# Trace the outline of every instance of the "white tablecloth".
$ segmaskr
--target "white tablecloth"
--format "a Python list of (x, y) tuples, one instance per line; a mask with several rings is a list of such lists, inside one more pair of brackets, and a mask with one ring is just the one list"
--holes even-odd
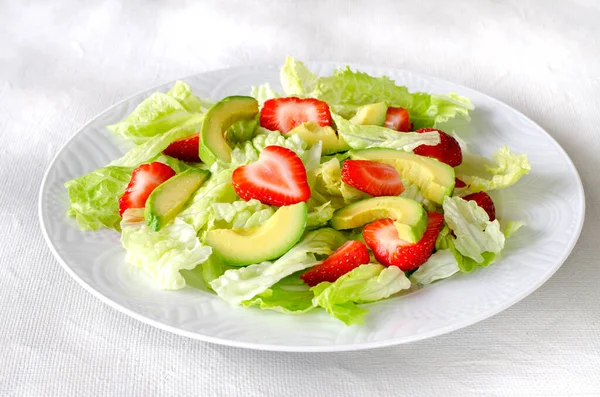
[[(600, 75), (600, 3), (594, 0), (547, 1), (290, 1), (204, 1), (200, 2), (72, 1), (0, 2), (0, 359), (0, 395), (300, 395), (535, 395), (600, 394), (600, 176)], [(576, 249), (555, 276), (531, 296), (495, 317), (451, 334), (416, 343), (379, 350), (333, 354), (289, 354), (254, 351), (208, 344), (176, 336), (133, 320), (100, 302), (73, 281), (53, 258), (39, 231), (36, 202), (43, 173), (57, 150), (77, 129), (106, 107), (147, 87), (210, 69), (254, 63), (281, 63), (288, 53), (305, 60), (331, 60), (398, 67), (457, 82), (489, 94), (524, 112), (548, 131), (568, 151), (583, 178), (587, 199), (586, 223)]]

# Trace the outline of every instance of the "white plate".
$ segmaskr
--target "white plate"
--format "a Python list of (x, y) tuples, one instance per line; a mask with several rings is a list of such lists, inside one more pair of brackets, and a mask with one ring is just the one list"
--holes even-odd
[[(469, 274), (460, 274), (411, 294), (367, 305), (369, 311), (365, 325), (348, 327), (321, 311), (295, 316), (231, 306), (214, 295), (188, 287), (176, 292), (158, 291), (133, 281), (131, 270), (123, 263), (124, 253), (119, 241), (119, 234), (113, 231), (80, 232), (73, 219), (64, 216), (69, 204), (64, 182), (103, 166), (122, 155), (130, 147), (103, 127), (127, 116), (144, 98), (157, 90), (166, 92), (172, 84), (166, 84), (134, 96), (112, 107), (87, 124), (66, 143), (49, 166), (41, 187), (39, 205), (41, 227), (52, 252), (68, 273), (90, 292), (111, 306), (145, 323), (182, 335), (206, 341), (248, 348), (285, 351), (336, 351), (365, 349), (415, 341), (446, 333), (483, 320), (511, 306), (541, 286), (563, 263), (574, 246), (582, 228), (584, 216), (584, 193), (577, 171), (565, 152), (544, 130), (519, 112), (492, 98), (462, 86), (399, 70), (368, 67), (359, 69), (374, 75), (386, 75), (411, 89), (435, 93), (457, 92), (470, 98), (476, 107), (470, 123), (456, 123), (456, 128), (476, 152), (487, 156), (506, 143), (514, 152), (527, 152), (533, 171), (513, 187), (493, 193), (499, 218), (524, 220), (528, 225), (508, 241), (502, 260), (492, 266)], [(185, 79), (200, 96), (216, 99), (235, 94), (248, 94), (251, 86), (268, 82), (278, 89), (278, 67), (255, 66), (209, 72)], [(308, 63), (312, 70), (324, 75), (343, 65), (330, 63)]]

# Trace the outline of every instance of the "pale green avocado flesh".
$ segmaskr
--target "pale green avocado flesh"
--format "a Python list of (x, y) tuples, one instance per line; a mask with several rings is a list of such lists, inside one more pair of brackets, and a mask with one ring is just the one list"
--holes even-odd
[(243, 229), (216, 229), (207, 232), (205, 241), (225, 264), (235, 266), (244, 266), (278, 258), (285, 253), (299, 241), (306, 229), (307, 217), (307, 206), (305, 202), (281, 207), (265, 223), (258, 227)]
[(380, 102), (378, 103), (370, 104), (359, 107), (355, 116), (350, 119), (353, 124), (362, 125), (370, 125), (383, 126), (385, 123), (387, 113), (388, 105), (384, 102)]
[(157, 231), (173, 220), (182, 209), (190, 198), (203, 184), (210, 177), (210, 172), (206, 170), (191, 168), (169, 179), (154, 189), (147, 199), (144, 212), (146, 223), (152, 230)]
[(427, 214), (421, 204), (411, 199), (397, 196), (381, 196), (362, 200), (342, 208), (336, 211), (330, 222), (333, 228), (340, 230), (351, 229), (361, 227), (376, 220), (386, 218), (390, 218), (395, 220), (394, 224), (397, 228), (400, 239), (413, 243), (419, 241), (425, 231), (427, 224)]
[(392, 149), (383, 149), (378, 148), (359, 150), (350, 152), (351, 159), (377, 161), (391, 165), (396, 168), (403, 180), (405, 180), (418, 186), (423, 196), (427, 199), (438, 204), (442, 204), (445, 197), (451, 195), (453, 191), (455, 182), (455, 173), (452, 167), (435, 159), (410, 153)]
[(209, 165), (213, 164), (217, 159), (226, 162), (231, 162), (231, 149), (224, 137), (224, 133), (235, 123), (241, 120), (250, 120), (256, 117), (258, 113), (258, 102), (254, 98), (246, 96), (231, 96), (222, 100), (211, 107), (206, 114), (203, 121), (201, 130), (199, 150), (199, 156), (201, 161)]
[(306, 122), (294, 128), (287, 133), (286, 136), (297, 135), (301, 138), (311, 147), (320, 141), (322, 142), (322, 155), (328, 155), (345, 151), (350, 150), (350, 146), (345, 142), (343, 138), (336, 133), (330, 126), (321, 127), (316, 122)]

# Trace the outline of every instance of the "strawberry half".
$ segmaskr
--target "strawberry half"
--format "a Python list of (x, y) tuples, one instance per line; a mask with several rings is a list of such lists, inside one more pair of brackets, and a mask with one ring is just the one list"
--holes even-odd
[(321, 126), (331, 126), (332, 120), (329, 108), (326, 102), (311, 98), (302, 99), (295, 97), (268, 99), (264, 104), (260, 114), (260, 125), (270, 130), (277, 130), (284, 134), (296, 127), (306, 122), (312, 121)]
[(183, 161), (190, 162), (200, 162), (199, 154), (199, 150), (200, 134), (196, 133), (194, 135), (177, 140), (171, 143), (163, 152), (164, 154), (178, 159)]
[(386, 164), (373, 161), (363, 160), (346, 160), (343, 165), (341, 172), (342, 181), (347, 184), (355, 188), (372, 196), (396, 196), (402, 193), (404, 189), (399, 173), (394, 167)]
[(462, 162), (462, 152), (459, 143), (452, 137), (441, 130), (429, 128), (424, 128), (416, 130), (417, 133), (431, 132), (436, 131), (439, 133), (440, 143), (434, 146), (426, 145), (421, 145), (413, 150), (414, 153), (420, 155), (434, 158), (453, 167), (459, 166)]
[(395, 130), (401, 132), (408, 132), (412, 131), (413, 127), (413, 123), (410, 122), (410, 118), (409, 113), (406, 109), (399, 107), (388, 107), (385, 120), (384, 127)]
[(232, 176), (232, 182), (237, 195), (246, 201), (256, 199), (267, 205), (282, 206), (294, 204), (309, 200), (311, 192), (307, 182), (307, 173), (301, 159), (291, 150), (280, 146), (267, 146), (260, 154), (258, 161), (235, 169)]
[(347, 242), (340, 247), (321, 264), (314, 267), (301, 275), (300, 278), (307, 284), (312, 287), (324, 281), (333, 282), (343, 275), (363, 264), (368, 264), (370, 261), (370, 257), (366, 247), (362, 242), (353, 240)]
[(492, 199), (487, 193), (482, 191), (482, 192), (473, 193), (466, 196), (462, 197), (464, 200), (471, 201), (476, 201), (477, 205), (484, 209), (488, 215), (490, 221), (494, 221), (496, 218), (494, 201)]
[(124, 193), (119, 200), (120, 216), (128, 209), (133, 208), (144, 208), (148, 197), (155, 188), (176, 174), (172, 168), (160, 162), (154, 162), (147, 164), (142, 164), (133, 171), (130, 181)]
[(428, 214), (428, 224), (425, 232), (422, 238), (416, 243), (410, 243), (398, 237), (398, 231), (394, 225), (394, 220), (387, 218), (378, 220), (369, 224), (364, 227), (363, 236), (366, 243), (373, 252), (377, 261), (386, 266), (396, 266), (405, 271), (412, 270), (425, 263), (432, 253), (434, 249), (436, 240), (443, 226), (444, 222), (443, 215), (434, 212)]

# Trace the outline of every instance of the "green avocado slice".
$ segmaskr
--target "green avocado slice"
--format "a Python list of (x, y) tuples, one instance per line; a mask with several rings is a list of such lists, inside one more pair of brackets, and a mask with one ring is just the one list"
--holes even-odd
[(192, 195), (200, 188), (210, 175), (209, 171), (195, 168), (191, 168), (183, 172), (174, 176), (158, 186), (151, 193), (146, 201), (144, 214), (147, 225), (153, 230), (157, 231), (164, 226), (173, 220), (176, 216), (183, 208)]
[(209, 165), (213, 164), (217, 159), (226, 162), (231, 162), (231, 149), (224, 137), (224, 133), (235, 123), (241, 120), (250, 120), (256, 117), (258, 113), (258, 102), (254, 98), (246, 96), (230, 96), (222, 100), (211, 107), (206, 114), (203, 121), (200, 135), (199, 156), (202, 161)]
[(411, 199), (395, 196), (381, 196), (362, 200), (337, 210), (330, 221), (333, 228), (340, 230), (351, 229), (361, 227), (376, 220), (386, 218), (395, 219), (394, 223), (398, 231), (400, 238), (409, 242), (414, 243), (420, 240), (424, 233), (427, 225), (427, 214), (421, 205), (417, 202)]
[(295, 245), (301, 238), (306, 228), (307, 220), (307, 204), (303, 202), (293, 205), (280, 207), (263, 225), (254, 228), (238, 229), (216, 229), (207, 232), (205, 241), (225, 264), (235, 266), (244, 266), (278, 258)]

